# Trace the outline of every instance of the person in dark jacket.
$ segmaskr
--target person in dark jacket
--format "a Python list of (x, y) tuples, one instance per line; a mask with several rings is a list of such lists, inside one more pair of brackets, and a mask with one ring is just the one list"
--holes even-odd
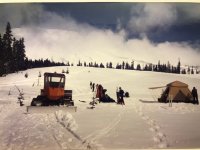
[(99, 101), (101, 99), (103, 90), (103, 86), (101, 84), (97, 84), (96, 98), (99, 98)]
[(194, 103), (198, 105), (199, 104), (198, 97), (197, 89), (194, 87), (193, 86), (192, 93)]
[(124, 92), (120, 86), (119, 89), (119, 104), (125, 105), (124, 100), (123, 96), (124, 98)]
[(95, 83), (93, 83), (92, 86), (92, 92), (94, 92), (95, 88)]
[(117, 104), (120, 104), (120, 100), (118, 87), (117, 86), (116, 92), (117, 100)]

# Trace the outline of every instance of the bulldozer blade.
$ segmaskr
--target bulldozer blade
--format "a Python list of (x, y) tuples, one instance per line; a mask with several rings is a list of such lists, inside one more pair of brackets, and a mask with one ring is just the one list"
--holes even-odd
[(68, 112), (75, 112), (77, 111), (77, 107), (75, 106), (27, 106), (27, 113), (44, 113), (48, 114), (51, 113), (55, 113), (55, 112), (60, 110)]

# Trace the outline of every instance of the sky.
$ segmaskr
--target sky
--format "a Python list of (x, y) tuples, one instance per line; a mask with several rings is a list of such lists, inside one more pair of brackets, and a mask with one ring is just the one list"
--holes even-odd
[(180, 58), (183, 65), (200, 65), (200, 8), (200, 4), (196, 3), (110, 3), (87, 3), (40, 3), (0, 4), (0, 33), (4, 33), (6, 24), (8, 21), (10, 22), (15, 36), (25, 38), (26, 54), (29, 58), (36, 59), (43, 58), (47, 58), (60, 61), (78, 61), (78, 59), (85, 61), (107, 62), (111, 61), (118, 62), (125, 61), (130, 62), (133, 60), (140, 62), (144, 62), (157, 63), (160, 59), (162, 64), (168, 61), (176, 65)]

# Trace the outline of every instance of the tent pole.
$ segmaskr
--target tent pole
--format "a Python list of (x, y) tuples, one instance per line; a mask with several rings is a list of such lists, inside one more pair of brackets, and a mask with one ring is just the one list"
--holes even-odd
[(172, 107), (172, 103), (173, 95), (169, 95), (169, 107)]

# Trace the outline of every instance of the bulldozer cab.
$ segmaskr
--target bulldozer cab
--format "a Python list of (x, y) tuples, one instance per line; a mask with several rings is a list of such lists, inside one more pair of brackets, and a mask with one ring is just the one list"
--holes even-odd
[(64, 94), (65, 80), (65, 76), (64, 74), (50, 73), (45, 73), (44, 76), (44, 89), (41, 90), (41, 95), (45, 96), (50, 100), (58, 100), (62, 98), (63, 96), (64, 98)]
[(49, 87), (54, 88), (63, 88), (64, 90), (65, 82), (65, 76), (63, 74), (51, 73), (45, 73), (44, 76), (44, 89)]

